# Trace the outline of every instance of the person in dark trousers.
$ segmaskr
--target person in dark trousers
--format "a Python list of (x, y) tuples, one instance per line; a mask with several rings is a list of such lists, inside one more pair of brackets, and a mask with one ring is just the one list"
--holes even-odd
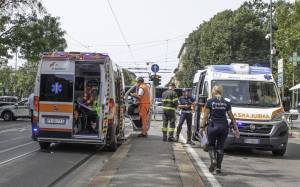
[(192, 117), (193, 119), (192, 110), (192, 106), (194, 105), (194, 101), (193, 97), (192, 97), (189, 89), (183, 89), (183, 94), (179, 99), (178, 109), (179, 107), (181, 110), (181, 112), (178, 127), (177, 125), (176, 137), (176, 141), (180, 140), (179, 139), (179, 136), (182, 129), (182, 126), (185, 120), (187, 123), (187, 144), (191, 144), (193, 145), (195, 144), (191, 141), (192, 131)]
[(221, 173), (221, 165), (223, 160), (224, 150), (224, 144), (228, 134), (229, 128), (227, 119), (226, 114), (227, 113), (231, 121), (233, 127), (233, 131), (236, 138), (240, 138), (240, 134), (237, 126), (236, 121), (231, 110), (231, 106), (230, 102), (226, 100), (222, 97), (223, 89), (221, 85), (215, 85), (212, 90), (212, 98), (207, 100), (205, 107), (204, 114), (204, 118), (201, 124), (200, 134), (203, 134), (204, 129), (207, 128), (208, 142), (208, 150), (211, 161), (211, 164), (208, 171), (212, 172), (216, 171), (217, 175)]
[[(176, 109), (178, 104), (178, 100), (177, 93), (173, 90), (175, 90), (175, 85), (176, 84), (172, 83), (169, 85), (169, 89), (164, 92), (163, 92), (162, 96), (163, 108), (163, 126), (162, 130), (163, 134), (163, 141), (167, 141), (173, 142), (175, 141), (174, 134), (175, 129), (176, 113)], [(170, 123), (169, 129), (168, 127), (168, 123)], [(166, 136), (169, 134), (169, 137)]]

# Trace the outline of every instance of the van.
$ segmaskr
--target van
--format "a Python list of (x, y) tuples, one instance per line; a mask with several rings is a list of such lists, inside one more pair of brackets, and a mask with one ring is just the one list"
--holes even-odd
[(277, 86), (274, 79), (270, 68), (266, 67), (250, 66), (247, 64), (231, 64), (229, 65), (209, 65), (203, 70), (199, 70), (195, 75), (193, 83), (193, 93), (196, 103), (194, 118), (194, 132), (193, 137), (197, 140), (199, 129), (199, 125), (203, 115), (202, 110), (207, 99), (212, 97), (211, 91), (214, 85), (223, 85), (223, 97), (230, 101), (232, 106), (232, 111), (237, 121), (237, 124), (241, 135), (239, 139), (234, 138), (232, 130), (230, 132), (225, 143), (225, 148), (243, 147), (260, 149), (272, 151), (273, 155), (282, 156), (285, 154), (288, 141), (288, 127), (287, 122), (284, 116), (284, 112)]
[(47, 149), (54, 142), (92, 144), (107, 146), (111, 151), (116, 151), (118, 143), (122, 142), (124, 135), (124, 94), (125, 90), (122, 69), (113, 63), (108, 55), (100, 53), (66, 52), (52, 52), (43, 54), (39, 63), (35, 86), (33, 128), (33, 136), (35, 140), (39, 142), (41, 149)]

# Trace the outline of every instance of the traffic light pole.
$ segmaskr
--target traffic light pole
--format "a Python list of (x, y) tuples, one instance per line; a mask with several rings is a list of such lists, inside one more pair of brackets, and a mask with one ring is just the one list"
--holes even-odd
[(153, 94), (152, 99), (153, 113), (153, 117), (155, 121), (156, 119), (156, 107), (155, 103), (156, 93), (156, 82), (155, 84), (156, 80), (155, 82), (156, 73), (155, 71), (154, 76), (154, 78), (152, 82), (152, 86), (153, 84), (152, 89), (153, 89), (152, 92)]

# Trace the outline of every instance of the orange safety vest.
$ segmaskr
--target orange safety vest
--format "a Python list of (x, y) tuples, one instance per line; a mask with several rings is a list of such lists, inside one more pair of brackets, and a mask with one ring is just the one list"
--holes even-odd
[(140, 96), (140, 100), (139, 101), (140, 104), (150, 104), (150, 92), (149, 88), (146, 84), (142, 83), (139, 87), (140, 88), (142, 88), (144, 92), (144, 94)]

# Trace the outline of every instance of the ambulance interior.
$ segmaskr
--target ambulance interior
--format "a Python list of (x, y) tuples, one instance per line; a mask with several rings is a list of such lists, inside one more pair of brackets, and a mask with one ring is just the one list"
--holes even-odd
[(127, 118), (128, 116), (131, 120), (133, 124), (133, 129), (136, 130), (140, 130), (142, 128), (142, 124), (140, 119), (138, 106), (137, 101), (138, 100), (131, 96), (130, 97), (130, 93), (136, 93), (137, 91), (135, 86), (132, 87), (127, 89), (129, 90), (126, 91), (127, 99), (126, 97), (128, 105), (127, 112)]
[(73, 134), (78, 135), (97, 135), (99, 131), (99, 118), (97, 114), (96, 105), (100, 106), (100, 77), (101, 71), (100, 67), (100, 63), (94, 62), (80, 62), (75, 62), (75, 75), (74, 98), (74, 106), (73, 129)]

